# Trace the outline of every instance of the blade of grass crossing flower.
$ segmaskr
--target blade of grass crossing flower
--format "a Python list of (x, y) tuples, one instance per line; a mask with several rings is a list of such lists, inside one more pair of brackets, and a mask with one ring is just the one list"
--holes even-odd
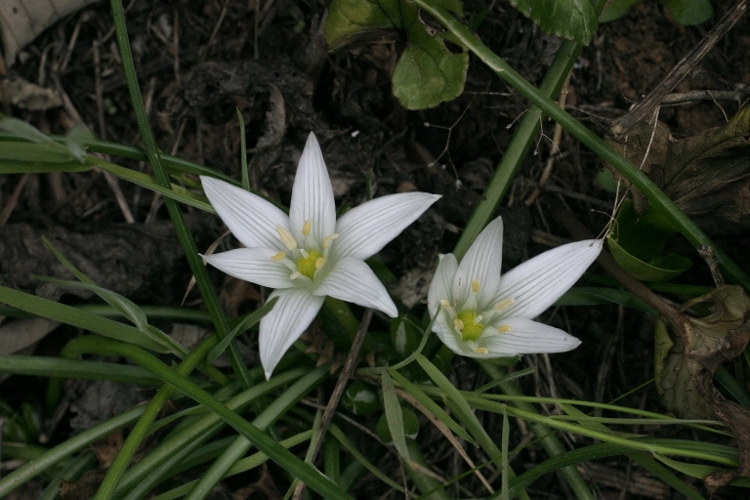
[[(151, 130), (140, 91), (129, 41), (123, 6), (121, 0), (111, 0), (111, 8), (116, 31), (116, 37), (129, 93), (141, 136), (157, 182), (163, 188), (170, 189), (171, 185), (168, 174), (162, 166), (159, 151)], [(216, 331), (220, 338), (224, 338), (229, 330), (227, 321), (205, 267), (179, 207), (174, 200), (165, 196), (164, 201), (178, 237), (208, 311), (212, 317)], [(231, 342), (228, 356), (234, 372), (245, 388), (250, 387), (250, 381), (246, 366), (235, 342)]]
[(328, 499), (351, 499), (348, 495), (315, 468), (299, 459), (238, 414), (232, 411), (206, 391), (184, 376), (172, 370), (154, 356), (142, 349), (107, 339), (95, 337), (89, 351), (93, 354), (123, 356), (151, 372), (187, 396), (211, 410), (223, 420), (253, 443), (259, 450), (267, 454), (273, 460), (292, 474), (297, 476), (313, 489)]
[(232, 329), (230, 333), (215, 346), (209, 353), (206, 358), (206, 363), (210, 364), (223, 353), (231, 341), (238, 335), (244, 332), (259, 322), (274, 306), (279, 298), (275, 297), (262, 306), (262, 307), (247, 315)]
[(475, 443), (473, 439), (464, 428), (457, 424), (453, 418), (425, 393), (396, 370), (391, 369), (390, 373), (394, 381), (400, 386), (407, 391), (418, 401), (434, 414), (436, 418), (446, 425), (452, 431), (463, 439), (474, 445)]
[(402, 410), (395, 389), (392, 379), (388, 371), (382, 371), (382, 385), (384, 410), (394, 446), (401, 457), (408, 463), (409, 461), (409, 454), (406, 445)]
[[(325, 364), (311, 371), (299, 379), (283, 393), (274, 399), (251, 423), (258, 429), (263, 432), (298, 402), (302, 397), (319, 384), (328, 371), (329, 366)], [(205, 498), (233, 465), (252, 447), (252, 442), (243, 436), (239, 436), (203, 475), (199, 482), (186, 498), (186, 500), (196, 500)]]

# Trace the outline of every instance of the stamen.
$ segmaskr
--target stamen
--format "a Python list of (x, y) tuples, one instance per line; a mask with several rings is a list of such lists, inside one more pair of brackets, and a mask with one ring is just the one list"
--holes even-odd
[(516, 302), (514, 298), (507, 298), (495, 304), (494, 308), (495, 312), (499, 313), (507, 309)]
[(281, 251), (271, 257), (271, 260), (275, 262), (277, 262), (285, 258), (287, 254), (285, 252)]
[(450, 309), (451, 307), (450, 303), (449, 301), (445, 299), (441, 299), (440, 302), (441, 305), (446, 309)]
[(302, 233), (304, 236), (308, 236), (310, 232), (312, 225), (312, 221), (313, 220), (309, 219), (305, 221), (305, 222), (302, 229)]
[(459, 333), (462, 332), (462, 331), (464, 327), (464, 322), (457, 318), (455, 319), (454, 320), (454, 325), (456, 329)]
[(319, 269), (325, 264), (326, 260), (325, 258), (321, 257), (315, 260), (315, 268), (316, 270)]
[(276, 229), (282, 242), (289, 250), (293, 250), (297, 247), (297, 243), (290, 232), (279, 224)]
[(497, 328), (498, 333), (506, 333), (511, 331), (512, 330), (510, 326), (506, 325), (503, 325)]
[(303, 277), (303, 275), (298, 271), (293, 271), (295, 272), (291, 273), (290, 278), (292, 280), (297, 279)]
[(473, 279), (471, 283), (471, 286), (472, 292), (477, 293), (478, 293), (480, 288), (480, 284), (478, 280), (474, 279)]
[(482, 347), (477, 347), (474, 351), (475, 353), (480, 354), (486, 355), (489, 351), (486, 348)]
[(335, 233), (332, 233), (332, 234), (326, 237), (323, 241), (322, 245), (324, 249), (330, 248), (329, 247), (331, 242), (335, 239), (339, 237), (339, 234)]

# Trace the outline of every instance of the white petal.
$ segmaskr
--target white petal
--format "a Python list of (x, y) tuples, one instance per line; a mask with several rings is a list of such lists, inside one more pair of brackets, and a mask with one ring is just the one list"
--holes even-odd
[(383, 196), (366, 202), (352, 209), (343, 215), (337, 222), (335, 232), (339, 234), (339, 238), (333, 242), (332, 251), (337, 258), (349, 256), (364, 260), (375, 254), (413, 222), (431, 205), (441, 196), (417, 191), (416, 193), (401, 193)]
[(364, 261), (350, 257), (339, 260), (317, 288), (312, 291), (316, 295), (323, 296), (327, 295), (344, 301), (379, 310), (395, 318), (398, 314), (397, 309), (385, 288)]
[(220, 180), (211, 177), (201, 176), (201, 181), (206, 195), (214, 208), (235, 237), (246, 247), (251, 248), (257, 247), (272, 248), (280, 250), (286, 250), (279, 238), (276, 227), (280, 225), (289, 230), (289, 218), (278, 208), (271, 203), (259, 196)]
[(527, 319), (513, 317), (505, 320), (501, 323), (510, 327), (511, 331), (503, 333), (496, 332), (488, 335), (487, 328), (478, 341), (478, 346), (487, 349), (488, 354), (478, 355), (472, 357), (502, 357), (535, 353), (556, 353), (569, 351), (579, 346), (581, 342), (576, 338), (557, 328)]
[(310, 132), (298, 166), (293, 187), (290, 208), (290, 214), (291, 226), (294, 236), (299, 242), (303, 242), (302, 229), (308, 219), (312, 222), (310, 235), (314, 237), (319, 246), (325, 238), (334, 232), (336, 221), (335, 203), (331, 183), (319, 144), (314, 134)]
[(212, 255), (202, 255), (204, 260), (225, 273), (240, 279), (271, 288), (289, 288), (296, 286), (289, 278), (291, 272), (289, 268), (280, 262), (275, 262), (270, 259), (278, 252), (274, 249), (260, 248), (243, 248)]
[(498, 217), (487, 225), (471, 246), (459, 265), (453, 283), (453, 290), (459, 293), (459, 304), (463, 304), (471, 292), (474, 280), (480, 287), (477, 297), (478, 310), (483, 310), (497, 292), (500, 281), (502, 257), (503, 225), (502, 218)]
[(505, 274), (501, 277), (499, 290), (492, 302), (499, 302), (504, 299), (512, 298), (516, 301), (506, 310), (502, 312), (502, 316), (509, 317), (535, 318), (547, 309), (575, 283), (600, 254), (602, 247), (602, 240), (585, 240), (564, 245), (545, 252), (523, 263)]
[(440, 255), (440, 261), (431, 282), (428, 294), (428, 307), (431, 317), (434, 317), (437, 311), (442, 309), (441, 300), (447, 300), (453, 306), (455, 306), (456, 299), (453, 295), (452, 286), (453, 281), (458, 265), (454, 254), (447, 254), (445, 255)]
[(322, 306), (324, 298), (312, 295), (308, 290), (299, 288), (292, 288), (281, 290), (276, 290), (269, 296), (269, 300), (275, 297), (280, 298), (269, 313), (261, 319), (260, 325), (259, 342), (260, 358), (267, 379), (269, 379), (275, 367), (291, 345), (296, 341), (313, 320)]

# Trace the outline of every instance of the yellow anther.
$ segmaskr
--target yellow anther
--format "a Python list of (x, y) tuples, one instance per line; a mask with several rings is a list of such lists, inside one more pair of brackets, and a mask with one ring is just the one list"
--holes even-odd
[(480, 284), (478, 280), (474, 279), (473, 279), (471, 283), (471, 288), (473, 293), (478, 293), (480, 288)]
[(297, 247), (297, 243), (290, 232), (279, 224), (276, 229), (282, 242), (288, 250), (293, 250)]
[(302, 233), (304, 236), (308, 236), (310, 232), (312, 225), (312, 221), (313, 220), (309, 219), (305, 221), (305, 222), (302, 229)]
[(464, 322), (457, 318), (455, 319), (454, 320), (454, 325), (457, 331), (460, 332), (462, 331), (464, 327)]
[(514, 298), (507, 298), (495, 304), (494, 309), (496, 313), (499, 313), (507, 309), (516, 302)]
[(271, 260), (276, 262), (281, 260), (285, 258), (286, 257), (286, 253), (282, 251), (279, 252), (271, 257)]
[(512, 330), (510, 326), (506, 325), (503, 325), (497, 328), (498, 333), (506, 333), (511, 331)]
[(319, 258), (317, 258), (315, 262), (315, 268), (316, 270), (319, 269), (325, 264), (326, 260), (325, 258), (321, 257)]
[(449, 301), (445, 299), (441, 299), (440, 302), (440, 303), (444, 308), (449, 309), (450, 309), (451, 306)]
[(324, 249), (330, 248), (329, 247), (331, 242), (335, 239), (339, 237), (339, 234), (336, 233), (332, 233), (332, 234), (328, 236), (324, 239), (322, 244)]
[(478, 347), (473, 351), (476, 353), (485, 355), (489, 353), (489, 352), (486, 348), (482, 347)]

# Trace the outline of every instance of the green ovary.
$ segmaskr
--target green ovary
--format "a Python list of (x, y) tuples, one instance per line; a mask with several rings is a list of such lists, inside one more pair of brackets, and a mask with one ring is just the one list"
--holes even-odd
[(460, 331), (463, 341), (475, 341), (479, 339), (484, 328), (484, 325), (476, 322), (477, 315), (475, 310), (465, 310), (457, 313), (457, 318), (463, 326)]
[(311, 279), (312, 280), (314, 276), (315, 271), (317, 270), (316, 263), (322, 256), (322, 254), (315, 250), (307, 250), (307, 257), (304, 257), (297, 260), (296, 263), (299, 273)]

